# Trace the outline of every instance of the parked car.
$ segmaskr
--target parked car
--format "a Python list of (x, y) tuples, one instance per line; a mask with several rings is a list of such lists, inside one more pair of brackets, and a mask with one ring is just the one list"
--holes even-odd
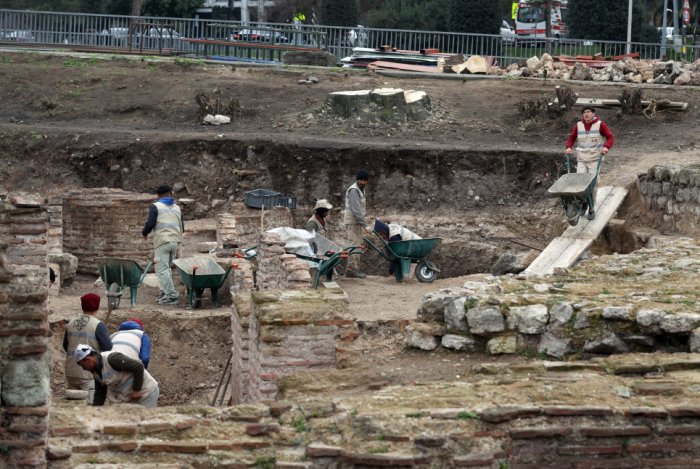
[(4, 35), (3, 40), (6, 40), (20, 42), (34, 42), (35, 38), (31, 30), (15, 30), (14, 31), (6, 32)]
[(289, 39), (281, 33), (277, 31), (258, 30), (246, 29), (241, 29), (241, 30), (232, 32), (229, 36), (229, 40), (234, 41), (257, 42), (264, 42), (285, 43), (289, 42)]
[(145, 36), (157, 38), (161, 37), (165, 39), (181, 39), (182, 35), (174, 29), (168, 28), (149, 28), (146, 32)]
[(516, 41), (516, 34), (513, 27), (505, 20), (503, 20), (501, 25), (500, 32), (501, 39), (504, 44), (514, 44)]

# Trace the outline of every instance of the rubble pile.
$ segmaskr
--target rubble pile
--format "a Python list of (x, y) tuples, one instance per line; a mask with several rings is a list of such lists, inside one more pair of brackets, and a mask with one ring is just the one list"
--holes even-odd
[(522, 62), (512, 64), (504, 69), (497, 67), (490, 67), (488, 73), (494, 75), (503, 75), (511, 77), (528, 77), (590, 81), (605, 81), (635, 83), (646, 83), (682, 85), (700, 85), (700, 60), (690, 63), (671, 61), (664, 62), (635, 59), (628, 57), (618, 61), (605, 62), (605, 67), (593, 67), (581, 62), (576, 62), (570, 65), (563, 61), (559, 61), (545, 53), (539, 58), (535, 56)]

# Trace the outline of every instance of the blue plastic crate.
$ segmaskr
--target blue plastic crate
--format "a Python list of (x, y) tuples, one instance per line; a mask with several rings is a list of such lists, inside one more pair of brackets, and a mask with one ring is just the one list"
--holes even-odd
[(272, 208), (277, 206), (277, 198), (282, 195), (278, 192), (262, 189), (257, 189), (245, 192), (245, 206), (252, 208)]

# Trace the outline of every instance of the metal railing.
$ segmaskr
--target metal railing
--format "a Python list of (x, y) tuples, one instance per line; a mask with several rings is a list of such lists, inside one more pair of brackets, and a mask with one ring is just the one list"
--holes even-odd
[[(7, 10), (0, 10), (0, 43), (36, 43), (74, 47), (80, 46), (112, 48), (150, 54), (163, 53), (189, 54), (199, 56), (232, 56), (251, 59), (280, 60), (283, 51), (301, 48), (321, 48), (334, 55), (338, 61), (351, 55), (354, 47), (377, 48), (386, 44), (404, 50), (436, 49), (446, 53), (460, 53), (466, 56), (477, 55), (494, 57), (499, 65), (503, 66), (544, 53), (544, 40), (528, 41), (502, 37), (498, 35), (344, 27), (266, 23), (243, 24), (236, 21), (66, 13)], [(628, 44), (624, 42), (566, 39), (552, 40), (552, 55), (618, 56), (626, 52)], [(670, 45), (666, 49), (666, 58), (693, 61), (700, 57), (700, 45), (689, 45), (682, 47)], [(638, 52), (641, 58), (662, 59), (662, 45), (652, 43), (631, 43), (631, 52)]]

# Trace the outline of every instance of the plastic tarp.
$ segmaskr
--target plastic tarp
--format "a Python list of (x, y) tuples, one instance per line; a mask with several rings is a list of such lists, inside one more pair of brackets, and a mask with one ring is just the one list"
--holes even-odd
[(287, 227), (279, 227), (266, 231), (269, 233), (277, 234), (285, 244), (285, 252), (292, 254), (295, 254), (313, 257), (315, 255), (310, 244), (315, 238), (315, 234), (304, 229), (298, 229)]

